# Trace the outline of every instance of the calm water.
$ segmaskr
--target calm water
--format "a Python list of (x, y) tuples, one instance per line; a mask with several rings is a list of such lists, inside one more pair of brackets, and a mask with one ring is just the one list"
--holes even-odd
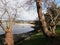
[[(13, 27), (13, 32), (12, 30), (13, 34), (17, 34), (24, 33), (34, 30), (34, 29), (30, 27), (35, 25), (27, 24), (15, 24)], [(5, 33), (0, 26), (0, 34), (4, 34)]]

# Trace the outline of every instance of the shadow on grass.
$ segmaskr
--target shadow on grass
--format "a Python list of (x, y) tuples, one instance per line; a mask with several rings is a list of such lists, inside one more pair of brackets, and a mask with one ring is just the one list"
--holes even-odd
[[(38, 34), (37, 35), (34, 35), (29, 38), (25, 39), (21, 44), (17, 44), (17, 45), (60, 45), (60, 38), (57, 37), (52, 39), (51, 38), (46, 38), (43, 35), (38, 35)], [(39, 33), (40, 34), (40, 33)]]
[(44, 37), (44, 34), (43, 36), (42, 32), (35, 34), (30, 37), (26, 38), (23, 42), (16, 44), (19, 45), (60, 45), (60, 27), (59, 25), (56, 31), (57, 32), (59, 36), (58, 36), (55, 38), (48, 38)]

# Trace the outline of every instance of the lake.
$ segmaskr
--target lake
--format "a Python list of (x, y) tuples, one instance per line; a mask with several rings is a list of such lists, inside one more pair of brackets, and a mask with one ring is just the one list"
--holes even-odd
[[(28, 32), (34, 30), (34, 29), (30, 27), (35, 25), (29, 24), (15, 24), (13, 27), (13, 31), (12, 29), (13, 34), (19, 34)], [(4, 34), (5, 33), (0, 26), (0, 34)]]

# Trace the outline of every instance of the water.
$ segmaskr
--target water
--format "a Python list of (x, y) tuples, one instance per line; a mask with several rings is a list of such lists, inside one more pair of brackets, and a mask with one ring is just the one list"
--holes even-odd
[[(34, 29), (30, 27), (35, 25), (27, 24), (15, 24), (13, 27), (13, 31), (12, 29), (13, 34), (17, 34), (24, 33), (34, 30)], [(0, 26), (0, 34), (4, 34), (5, 33)]]

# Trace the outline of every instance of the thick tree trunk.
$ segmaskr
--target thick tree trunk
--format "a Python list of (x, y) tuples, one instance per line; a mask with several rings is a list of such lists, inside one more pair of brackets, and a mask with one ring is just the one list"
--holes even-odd
[(55, 34), (56, 34), (55, 29), (56, 31), (56, 26), (53, 26), (52, 29), (52, 33)]
[(14, 45), (14, 43), (12, 31), (10, 28), (6, 28), (5, 35), (5, 41), (4, 45)]
[(43, 15), (42, 11), (42, 7), (41, 0), (36, 0), (37, 11), (39, 18), (40, 21), (42, 25), (43, 30), (42, 30), (44, 34), (44, 35), (50, 37), (55, 35), (51, 34), (53, 33), (49, 31), (46, 24), (44, 15)]

